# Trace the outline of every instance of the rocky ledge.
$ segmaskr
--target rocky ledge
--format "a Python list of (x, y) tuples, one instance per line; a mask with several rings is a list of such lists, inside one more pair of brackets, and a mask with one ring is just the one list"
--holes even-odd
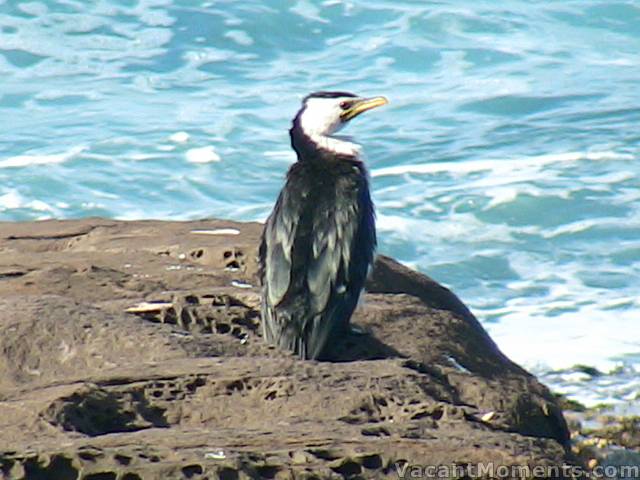
[(296, 478), (397, 478), (402, 471), (409, 479), (429, 465), (560, 466), (567, 462), (568, 430), (560, 408), (546, 387), (502, 354), (467, 308), (450, 290), (386, 257), (379, 256), (363, 303), (352, 321), (363, 331), (335, 346), (331, 362), (302, 361), (262, 343), (259, 325), (256, 250), (262, 225), (214, 220), (178, 222), (87, 220), (0, 224), (0, 477), (12, 479), (85, 480)]

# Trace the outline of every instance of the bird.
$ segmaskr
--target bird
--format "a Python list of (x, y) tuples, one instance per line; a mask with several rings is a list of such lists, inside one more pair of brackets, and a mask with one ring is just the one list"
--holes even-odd
[(285, 183), (263, 229), (259, 250), (259, 275), (261, 283), (261, 316), (263, 336), (267, 343), (294, 353), (302, 359), (321, 360), (328, 342), (350, 332), (350, 319), (358, 303), (374, 259), (377, 244), (374, 206), (370, 194), (368, 173), (363, 160), (361, 147), (350, 138), (335, 134), (360, 114), (389, 103), (385, 97), (361, 97), (349, 92), (321, 91), (306, 95), (289, 131), (291, 144), (298, 158), (288, 170)]

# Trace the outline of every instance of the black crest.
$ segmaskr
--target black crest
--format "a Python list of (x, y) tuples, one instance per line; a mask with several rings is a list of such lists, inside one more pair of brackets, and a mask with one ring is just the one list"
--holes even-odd
[(358, 96), (349, 92), (331, 91), (319, 91), (310, 94), (305, 97), (303, 101), (304, 102), (311, 98), (331, 98), (350, 97), (354, 98)]

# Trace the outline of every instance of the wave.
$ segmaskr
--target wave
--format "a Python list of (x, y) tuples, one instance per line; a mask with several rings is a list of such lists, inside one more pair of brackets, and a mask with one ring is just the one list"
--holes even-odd
[(445, 173), (466, 174), (487, 171), (491, 171), (497, 173), (508, 172), (529, 167), (542, 167), (546, 165), (564, 162), (575, 162), (584, 160), (595, 161), (634, 160), (634, 156), (630, 154), (611, 151), (596, 151), (594, 152), (571, 152), (524, 157), (515, 159), (497, 159), (477, 160), (458, 162), (436, 162), (423, 164), (401, 165), (374, 169), (371, 173), (371, 177), (380, 177), (413, 174), (424, 174)]
[(21, 195), (17, 190), (10, 190), (10, 191), (0, 196), (0, 211), (23, 209), (28, 209), (46, 214), (57, 213), (59, 208), (68, 208), (68, 204), (60, 203), (55, 207), (41, 200), (35, 199), (30, 200)]
[(76, 157), (87, 149), (85, 146), (75, 146), (65, 152), (57, 154), (29, 154), (13, 156), (0, 161), (0, 168), (18, 168), (36, 165), (57, 164), (63, 163)]

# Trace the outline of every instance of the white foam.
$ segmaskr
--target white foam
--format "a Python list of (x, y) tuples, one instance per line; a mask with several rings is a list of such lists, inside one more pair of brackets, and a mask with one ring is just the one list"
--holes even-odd
[(580, 220), (562, 225), (554, 229), (542, 232), (542, 236), (547, 239), (549, 239), (568, 234), (573, 234), (583, 232), (595, 227), (603, 225), (601, 217), (598, 219)]
[(264, 151), (263, 154), (266, 157), (272, 159), (282, 160), (288, 163), (293, 162), (297, 159), (297, 157), (294, 151), (290, 149), (286, 150), (272, 150)]
[(205, 47), (196, 51), (188, 51), (183, 56), (184, 60), (190, 64), (193, 68), (197, 68), (207, 63), (228, 61), (233, 55), (227, 51), (221, 51)]
[(39, 211), (42, 212), (54, 212), (55, 210), (54, 208), (45, 202), (36, 199), (31, 201), (27, 203), (27, 207), (33, 210)]
[(238, 44), (242, 46), (251, 46), (254, 42), (253, 38), (246, 32), (242, 30), (230, 30), (225, 33), (224, 36), (230, 39)]
[(611, 312), (602, 311), (597, 304), (583, 305), (575, 311), (570, 311), (549, 317), (548, 309), (555, 306), (563, 308), (575, 308), (575, 302), (549, 301), (544, 306), (522, 303), (501, 316), (499, 322), (486, 325), (489, 332), (504, 353), (515, 361), (527, 367), (537, 369), (567, 369), (579, 364), (589, 365), (605, 372), (610, 371), (620, 363), (614, 358), (620, 353), (622, 345), (626, 345), (623, 351), (640, 350), (640, 322), (637, 321), (640, 316), (640, 308), (616, 311), (614, 325), (611, 320)]
[(619, 160), (634, 160), (634, 155), (610, 151), (602, 151), (598, 152), (571, 152), (524, 157), (516, 159), (499, 159), (477, 160), (457, 162), (437, 162), (421, 164), (403, 165), (374, 169), (371, 173), (372, 177), (380, 177), (413, 174), (424, 174), (445, 173), (466, 174), (484, 171), (491, 171), (497, 173), (508, 173), (517, 170), (530, 167), (541, 167), (546, 165), (567, 162), (574, 162), (582, 160), (598, 161)]
[(515, 200), (518, 196), (519, 192), (517, 188), (513, 187), (499, 187), (494, 189), (486, 190), (485, 194), (491, 198), (490, 202), (485, 206), (484, 210), (494, 207), (501, 204), (509, 203)]
[(201, 164), (205, 163), (218, 162), (222, 159), (215, 150), (213, 146), (204, 146), (206, 147), (195, 148), (189, 149), (185, 154), (186, 160), (191, 163)]
[(36, 199), (32, 200), (27, 199), (16, 190), (12, 190), (0, 196), (0, 211), (20, 209), (28, 209), (39, 212), (51, 213), (56, 212), (55, 208), (49, 204), (41, 200)]
[(49, 90), (42, 91), (33, 96), (38, 100), (46, 100), (50, 101), (68, 98), (71, 94), (75, 97), (81, 97), (88, 101), (94, 101), (100, 99), (100, 94), (93, 92), (83, 92), (71, 93), (67, 90), (55, 89), (47, 89)]
[(294, 6), (290, 8), (290, 11), (308, 20), (316, 21), (322, 23), (329, 23), (329, 21), (320, 15), (320, 9), (308, 0), (299, 0)]
[(129, 156), (130, 160), (139, 161), (143, 161), (152, 160), (156, 159), (161, 158), (158, 154), (152, 153), (134, 153)]
[(63, 153), (57, 154), (43, 154), (39, 155), (29, 154), (15, 156), (0, 160), (0, 168), (17, 168), (35, 165), (58, 164), (63, 163), (77, 156), (87, 148), (83, 146), (76, 146)]
[(430, 220), (419, 218), (409, 218), (402, 216), (378, 213), (377, 218), (377, 227), (380, 232), (386, 232), (404, 239), (410, 239), (420, 238), (427, 244), (435, 243), (428, 239), (439, 239), (448, 242), (461, 240), (466, 242), (470, 240), (469, 232), (473, 232), (473, 242), (479, 243), (489, 241), (502, 241), (511, 240), (513, 230), (505, 225), (488, 224), (480, 221), (471, 213), (450, 214), (446, 221)]
[[(555, 389), (589, 406), (618, 396), (615, 389), (603, 387), (605, 380), (601, 379), (598, 387), (585, 388), (586, 378), (568, 374), (558, 375), (554, 371), (571, 371), (572, 367), (580, 364), (595, 368), (602, 372), (609, 372), (624, 364), (628, 368), (640, 369), (640, 358), (632, 353), (640, 351), (640, 302), (630, 287), (611, 289), (585, 284), (580, 277), (586, 266), (578, 260), (558, 266), (552, 259), (545, 261), (535, 254), (526, 252), (512, 252), (508, 256), (510, 266), (517, 274), (519, 280), (507, 283), (506, 288), (514, 293), (499, 306), (478, 307), (472, 305), (472, 309), (479, 319), (498, 318), (497, 322), (484, 322), (485, 326), (502, 351), (513, 360), (536, 373), (545, 375), (545, 379)], [(629, 276), (627, 267), (603, 264), (598, 267), (604, 271)], [(549, 290), (535, 296), (528, 293), (542, 286)], [(590, 386), (596, 380), (588, 380)]]
[(169, 136), (169, 140), (176, 143), (185, 143), (190, 139), (190, 135), (186, 132), (182, 131), (179, 131)]
[(22, 196), (16, 191), (12, 189), (12, 191), (0, 196), (0, 209), (3, 210), (17, 209), (22, 207), (25, 202)]

